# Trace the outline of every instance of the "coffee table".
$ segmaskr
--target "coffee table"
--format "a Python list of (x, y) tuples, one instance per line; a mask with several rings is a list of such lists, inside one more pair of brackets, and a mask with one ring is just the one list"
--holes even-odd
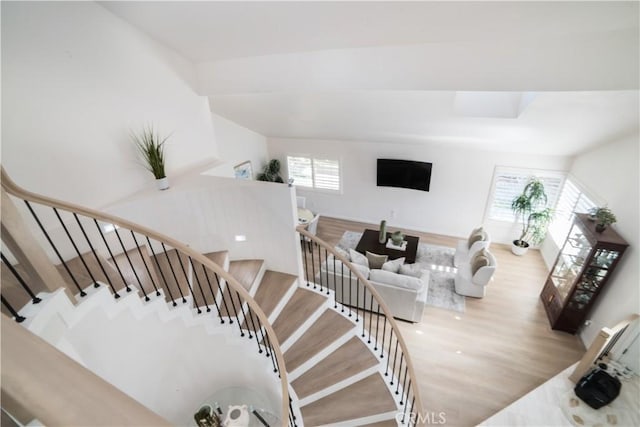
[(388, 255), (389, 259), (396, 259), (401, 257), (405, 257), (405, 263), (414, 263), (416, 258), (419, 239), (419, 237), (405, 235), (404, 239), (407, 243), (406, 250), (403, 251), (386, 247), (386, 243), (391, 234), (392, 233), (386, 233), (385, 243), (379, 243), (379, 231), (377, 230), (366, 229), (356, 247), (356, 251), (364, 254), (368, 251), (375, 254)]

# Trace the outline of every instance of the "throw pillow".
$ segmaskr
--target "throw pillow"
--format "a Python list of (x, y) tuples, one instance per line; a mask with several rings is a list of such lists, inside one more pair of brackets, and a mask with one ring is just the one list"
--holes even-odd
[(381, 268), (382, 270), (389, 271), (394, 273), (398, 273), (405, 260), (405, 257), (401, 257), (394, 260), (388, 261), (383, 264)]
[(381, 255), (373, 253), (366, 251), (366, 257), (368, 261), (369, 267), (372, 269), (381, 269), (384, 264), (388, 260), (388, 256), (386, 255)]
[(423, 267), (418, 264), (405, 264), (401, 265), (399, 270), (399, 274), (409, 276), (415, 277), (419, 277), (422, 275)]
[(356, 251), (352, 249), (349, 249), (349, 256), (352, 263), (361, 265), (367, 267), (369, 267), (369, 263), (367, 257)]
[(418, 291), (422, 289), (426, 284), (419, 278), (401, 275), (382, 270), (371, 270), (370, 275), (370, 281), (376, 282), (390, 286), (395, 286), (401, 288), (410, 289)]
[(482, 251), (478, 251), (471, 261), (471, 270), (472, 276), (481, 268), (490, 265), (490, 260), (488, 252), (484, 249), (480, 250)]
[(481, 230), (471, 235), (468, 240), (468, 248), (470, 249), (473, 244), (478, 241), (485, 240), (486, 240), (484, 231)]
[[(323, 263), (323, 268), (330, 273), (335, 273), (339, 275), (349, 276), (349, 268), (340, 261), (339, 259), (335, 258), (331, 255), (328, 256), (326, 263)], [(367, 279), (369, 275), (369, 268), (360, 264), (352, 263), (353, 267), (357, 270)]]

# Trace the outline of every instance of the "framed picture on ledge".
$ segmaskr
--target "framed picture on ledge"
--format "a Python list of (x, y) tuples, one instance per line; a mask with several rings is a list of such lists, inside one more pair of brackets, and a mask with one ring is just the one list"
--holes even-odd
[(236, 179), (253, 180), (253, 173), (251, 163), (251, 161), (246, 161), (235, 166), (234, 167), (234, 175)]

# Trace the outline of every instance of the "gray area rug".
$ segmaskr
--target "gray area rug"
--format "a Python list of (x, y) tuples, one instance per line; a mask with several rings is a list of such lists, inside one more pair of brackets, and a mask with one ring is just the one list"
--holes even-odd
[[(452, 248), (424, 243), (419, 243), (414, 268), (417, 276), (421, 270), (426, 269), (430, 271), (430, 276), (429, 291), (427, 300), (427, 304), (436, 307), (461, 312), (465, 312), (465, 298), (454, 291), (454, 281), (456, 270), (453, 264), (453, 260), (455, 249)], [(363, 233), (346, 231), (337, 246), (346, 250), (355, 248)]]

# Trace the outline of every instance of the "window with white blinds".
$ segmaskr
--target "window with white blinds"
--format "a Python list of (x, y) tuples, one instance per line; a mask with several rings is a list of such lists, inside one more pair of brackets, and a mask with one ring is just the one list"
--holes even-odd
[(566, 179), (556, 207), (554, 219), (549, 228), (549, 232), (557, 246), (560, 247), (564, 242), (575, 217), (575, 213), (588, 213), (590, 209), (596, 207), (596, 203), (579, 188), (570, 178)]
[(340, 164), (338, 160), (326, 159), (321, 159), (299, 156), (287, 156), (288, 172), (288, 178), (294, 180), (294, 185), (304, 187), (333, 191), (340, 191)]
[(514, 221), (514, 214), (511, 208), (511, 203), (523, 190), (525, 186), (532, 177), (536, 177), (543, 182), (548, 199), (547, 206), (554, 207), (556, 203), (564, 177), (561, 173), (551, 171), (547, 171), (520, 169), (516, 169), (497, 167), (494, 174), (492, 197), (489, 210), (489, 218), (494, 220), (509, 221)]

